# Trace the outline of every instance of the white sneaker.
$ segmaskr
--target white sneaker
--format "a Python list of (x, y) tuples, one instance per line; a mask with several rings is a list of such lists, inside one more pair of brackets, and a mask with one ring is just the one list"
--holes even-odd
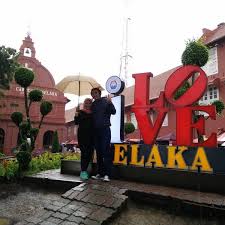
[(98, 180), (103, 179), (101, 175), (99, 174), (98, 174), (94, 176), (91, 176), (92, 179)]
[(110, 181), (109, 176), (105, 175), (103, 179), (101, 179), (105, 182), (109, 182)]

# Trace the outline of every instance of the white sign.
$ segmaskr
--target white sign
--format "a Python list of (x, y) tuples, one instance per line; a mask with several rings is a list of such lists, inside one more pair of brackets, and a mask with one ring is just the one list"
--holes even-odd
[(123, 121), (122, 116), (124, 116), (124, 113), (122, 111), (122, 96), (117, 96), (112, 98), (112, 102), (114, 105), (116, 109), (116, 113), (115, 115), (111, 115), (110, 122), (111, 120), (111, 143), (120, 143), (122, 142), (121, 137), (121, 132), (123, 132), (125, 131), (120, 129), (122, 128), (123, 130), (123, 126), (124, 127), (122, 123), (124, 120)]
[(124, 89), (124, 82), (117, 76), (111, 76), (111, 78), (110, 76), (106, 82), (106, 89), (109, 93), (114, 94), (120, 94)]

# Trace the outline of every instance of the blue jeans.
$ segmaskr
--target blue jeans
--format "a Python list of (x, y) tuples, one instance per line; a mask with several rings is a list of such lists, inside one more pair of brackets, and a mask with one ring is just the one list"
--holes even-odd
[(111, 134), (111, 132), (110, 127), (102, 127), (104, 128), (99, 128), (95, 129), (95, 137), (94, 142), (95, 140), (95, 146), (97, 158), (98, 175), (99, 174), (102, 176), (106, 175), (110, 176), (111, 175), (112, 161), (112, 152), (110, 148)]

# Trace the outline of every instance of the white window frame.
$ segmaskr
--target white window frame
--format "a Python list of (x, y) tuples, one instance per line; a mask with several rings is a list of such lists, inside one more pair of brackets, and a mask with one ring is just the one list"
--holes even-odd
[[(208, 86), (206, 91), (202, 97), (199, 101), (199, 105), (209, 105), (213, 103), (214, 101), (219, 100), (219, 89), (215, 86), (212, 85)], [(201, 111), (199, 111), (199, 115), (204, 115), (204, 117), (206, 117), (209, 115), (205, 112)]]
[(205, 71), (205, 72), (207, 76), (214, 75), (212, 74), (217, 74), (218, 72), (218, 60), (217, 47), (214, 47), (209, 49), (209, 58), (207, 64), (201, 68)]
[(215, 86), (211, 85), (209, 86), (208, 86), (206, 91), (202, 97), (199, 101), (199, 104), (202, 105), (207, 105), (212, 104), (212, 102), (216, 101), (214, 100), (219, 100), (219, 89)]

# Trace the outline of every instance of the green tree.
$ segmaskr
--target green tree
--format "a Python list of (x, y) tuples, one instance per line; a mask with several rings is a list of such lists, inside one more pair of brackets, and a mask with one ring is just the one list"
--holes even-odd
[(0, 96), (3, 96), (4, 90), (8, 90), (10, 86), (10, 82), (13, 80), (14, 74), (19, 65), (17, 62), (17, 60), (19, 53), (14, 49), (7, 47), (7, 48), (4, 46), (0, 46)]
[(53, 137), (52, 152), (59, 152), (60, 150), (60, 146), (58, 137), (58, 133), (59, 132), (55, 131), (54, 130)]
[[(15, 79), (16, 83), (23, 87), (24, 91), (25, 112), (25, 116), (20, 112), (16, 112), (12, 113), (11, 118), (16, 125), (19, 129), (19, 140), (18, 144), (16, 148), (16, 156), (19, 163), (19, 170), (27, 170), (29, 166), (31, 159), (32, 151), (34, 150), (35, 146), (36, 139), (42, 124), (44, 118), (47, 114), (51, 112), (52, 108), (52, 103), (46, 101), (42, 101), (43, 95), (42, 91), (38, 90), (33, 90), (28, 93), (28, 88), (34, 80), (34, 73), (30, 70), (26, 68), (20, 68), (16, 69), (15, 75)], [(38, 128), (32, 126), (32, 123), (30, 119), (30, 106), (35, 102), (41, 102), (40, 107), (40, 112), (42, 116), (38, 126)]]

